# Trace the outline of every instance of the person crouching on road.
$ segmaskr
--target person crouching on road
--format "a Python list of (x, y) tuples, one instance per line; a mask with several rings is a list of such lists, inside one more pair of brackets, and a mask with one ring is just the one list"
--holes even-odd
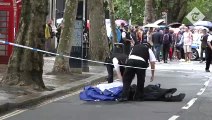
[(126, 59), (129, 57), (125, 54), (119, 53), (112, 53), (109, 58), (107, 58), (106, 62), (108, 63), (112, 63), (110, 64), (106, 64), (106, 68), (107, 68), (108, 75), (107, 79), (108, 83), (112, 83), (113, 81), (113, 68), (115, 69), (117, 76), (119, 80), (122, 80), (122, 78), (124, 71), (125, 67), (119, 65), (125, 65)]
[[(149, 45), (141, 44), (137, 44), (139, 45), (135, 45), (132, 49), (126, 64), (126, 66), (140, 67), (138, 68), (126, 67), (125, 70), (123, 77), (123, 89), (121, 97), (117, 100), (120, 102), (128, 101), (129, 92), (130, 86), (135, 75), (136, 73), (137, 77), (137, 85), (136, 92), (134, 98), (135, 101), (143, 101), (144, 93), (144, 86), (146, 74), (146, 69), (149, 65), (148, 61), (150, 61), (151, 68), (151, 72), (152, 76), (151, 75), (150, 81), (153, 81), (154, 79), (154, 72), (156, 59), (154, 54)], [(139, 69), (140, 68), (142, 69)]]

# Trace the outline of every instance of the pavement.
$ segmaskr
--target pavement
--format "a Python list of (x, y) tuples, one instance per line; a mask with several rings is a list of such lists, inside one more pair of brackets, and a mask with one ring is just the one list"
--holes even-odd
[[(3, 114), (10, 111), (20, 108), (38, 104), (45, 101), (46, 100), (52, 99), (78, 90), (83, 88), (84, 86), (99, 83), (105, 81), (105, 78), (107, 74), (104, 66), (89, 66), (89, 72), (84, 72), (81, 74), (61, 75), (57, 75), (49, 74), (52, 70), (55, 58), (53, 57), (45, 57), (44, 60), (44, 67), (43, 80), (46, 86), (55, 89), (51, 91), (33, 91), (26, 89), (14, 87), (12, 87), (6, 86), (8, 87), (2, 86), (0, 88), (0, 114)], [(0, 64), (0, 79), (2, 79), (6, 71), (7, 65), (4, 65)]]

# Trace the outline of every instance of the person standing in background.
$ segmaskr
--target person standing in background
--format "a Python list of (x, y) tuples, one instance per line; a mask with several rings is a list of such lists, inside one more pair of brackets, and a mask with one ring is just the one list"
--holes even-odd
[(156, 29), (156, 32), (152, 34), (152, 40), (153, 44), (154, 52), (155, 55), (157, 60), (158, 60), (159, 63), (160, 61), (160, 55), (161, 47), (162, 43), (163, 35), (160, 31), (160, 29)]
[(151, 26), (148, 30), (147, 35), (147, 41), (151, 46), (151, 50), (153, 46), (152, 33), (153, 35), (153, 28)]
[(191, 55), (192, 52), (191, 47), (193, 40), (193, 36), (189, 29), (187, 28), (189, 27), (185, 27), (185, 32), (183, 34), (183, 39), (184, 43), (183, 47), (185, 55), (185, 62), (190, 62), (191, 61), (192, 53)]
[[(53, 32), (52, 28), (53, 24), (53, 21), (51, 20), (49, 20), (45, 27), (45, 37), (46, 41), (45, 42), (45, 51), (46, 51), (50, 52), (51, 48), (51, 41), (52, 39), (56, 34), (57, 33)], [(45, 54), (46, 57), (50, 56), (48, 55), (50, 54)]]
[(203, 52), (205, 52), (205, 58), (207, 58), (206, 54), (207, 55), (206, 53), (207, 41), (209, 34), (208, 35), (206, 29), (204, 29), (203, 32), (203, 34), (200, 40), (201, 40), (201, 46), (200, 59), (201, 60), (200, 63), (204, 62), (203, 61)]
[(64, 25), (63, 21), (58, 25), (57, 30), (56, 36), (57, 38), (57, 45), (56, 50), (58, 48), (60, 37), (63, 27), (64, 29)]
[(211, 31), (207, 39), (206, 53), (206, 57), (207, 55), (206, 60), (206, 66), (205, 70), (206, 72), (210, 72), (209, 68), (210, 70), (210, 66), (212, 58), (212, 31)]
[(169, 51), (170, 50), (170, 46), (172, 42), (172, 38), (170, 34), (169, 33), (169, 28), (165, 28), (165, 29), (162, 42), (163, 46), (163, 57), (164, 63), (167, 63)]

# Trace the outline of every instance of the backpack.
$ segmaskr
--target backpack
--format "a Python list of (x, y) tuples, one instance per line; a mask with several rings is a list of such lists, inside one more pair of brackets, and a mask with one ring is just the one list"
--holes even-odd
[(169, 38), (169, 34), (164, 34), (163, 39), (163, 44), (170, 44)]

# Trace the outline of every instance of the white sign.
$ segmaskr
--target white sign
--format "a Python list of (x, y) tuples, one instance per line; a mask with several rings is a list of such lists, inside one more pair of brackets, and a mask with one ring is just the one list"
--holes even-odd
[(72, 42), (72, 45), (75, 46), (82, 46), (82, 38), (83, 34), (82, 36), (83, 28), (83, 23), (82, 25), (83, 22), (79, 20), (76, 20), (75, 24), (74, 33), (73, 31), (74, 35), (74, 38)]
[(203, 13), (197, 8), (196, 7), (189, 13), (188, 14), (186, 17), (192, 24), (196, 23), (198, 21), (202, 21), (205, 17)]

